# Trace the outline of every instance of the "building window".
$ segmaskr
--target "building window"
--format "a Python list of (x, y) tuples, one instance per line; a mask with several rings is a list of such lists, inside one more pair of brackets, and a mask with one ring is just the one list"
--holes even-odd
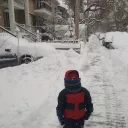
[(4, 12), (4, 24), (5, 28), (9, 29), (10, 27), (10, 26), (9, 13), (8, 12)]

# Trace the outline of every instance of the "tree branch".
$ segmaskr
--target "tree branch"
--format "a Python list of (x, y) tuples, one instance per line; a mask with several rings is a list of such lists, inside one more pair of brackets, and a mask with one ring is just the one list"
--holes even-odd
[[(102, 10), (100, 9), (104, 10), (106, 8), (101, 7), (103, 6), (97, 3), (94, 3), (90, 5), (89, 6), (84, 12), (84, 14), (89, 11), (91, 11)], [(94, 7), (93, 9), (91, 8)]]

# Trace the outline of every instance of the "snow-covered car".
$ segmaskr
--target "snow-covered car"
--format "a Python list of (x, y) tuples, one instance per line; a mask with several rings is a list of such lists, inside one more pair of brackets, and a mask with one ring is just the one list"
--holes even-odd
[(105, 37), (102, 37), (102, 45), (108, 49), (115, 49), (113, 46), (113, 39), (105, 35)]
[(54, 48), (51, 46), (45, 43), (34, 42), (29, 43), (26, 39), (20, 38), (19, 39), (13, 36), (7, 35), (4, 34), (4, 37), (2, 33), (0, 33), (0, 68), (2, 68), (10, 66), (14, 66), (20, 64), (26, 63), (26, 64), (31, 62), (34, 61), (35, 61), (45, 56), (49, 56), (48, 55), (53, 53), (53, 50), (55, 53), (55, 48)]
[(114, 49), (113, 45), (112, 47), (112, 42), (110, 41), (105, 41), (103, 38), (102, 42), (103, 46), (104, 46), (109, 49)]

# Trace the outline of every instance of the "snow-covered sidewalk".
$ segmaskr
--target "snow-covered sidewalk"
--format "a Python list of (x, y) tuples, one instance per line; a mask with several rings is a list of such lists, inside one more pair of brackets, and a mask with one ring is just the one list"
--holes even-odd
[[(119, 63), (112, 64), (115, 60), (116, 59), (111, 57), (117, 54), (116, 53), (105, 48), (100, 46), (100, 43), (95, 36), (92, 36), (88, 45), (87, 54), (86, 58), (88, 59), (88, 66), (87, 64), (84, 72), (83, 77), (85, 77), (84, 82), (85, 87), (89, 88), (90, 92), (91, 92), (94, 105), (94, 111), (93, 115), (89, 121), (85, 124), (90, 128), (122, 128), (120, 127), (125, 128), (127, 127), (126, 121), (127, 123), (127, 115), (126, 106), (123, 105), (127, 102), (127, 101), (127, 96), (123, 97), (123, 93), (128, 91), (124, 88), (128, 88), (126, 86), (122, 86), (121, 80), (122, 81), (126, 80), (123, 74), (123, 79), (122, 79), (122, 75), (123, 73), (118, 74), (118, 85), (120, 86), (117, 86), (117, 78), (115, 77), (117, 73), (115, 70), (119, 73), (120, 72), (114, 68), (118, 66)], [(124, 102), (123, 99), (125, 99), (126, 101)], [(119, 74), (120, 76), (121, 78), (119, 78)], [(119, 59), (120, 58), (115, 58), (117, 59)]]
[(88, 44), (83, 49), (81, 56), (72, 50), (66, 51), (59, 51), (51, 56), (44, 57), (44, 58), (38, 61), (28, 65), (22, 65), (17, 67), (2, 69), (0, 71), (0, 128), (54, 128), (61, 128), (57, 119), (56, 114), (57, 97), (60, 90), (64, 88), (64, 77), (65, 71), (71, 69), (75, 69), (79, 70), (82, 81), (82, 85), (90, 91), (94, 105), (94, 112), (90, 120), (85, 122), (85, 127), (94, 128), (127, 128), (128, 116), (127, 104), (128, 91), (127, 86), (128, 82), (127, 77), (128, 77), (126, 65), (121, 61), (119, 61), (119, 58), (115, 55), (120, 54), (120, 51), (110, 51), (101, 46), (99, 40), (94, 36), (92, 36)]

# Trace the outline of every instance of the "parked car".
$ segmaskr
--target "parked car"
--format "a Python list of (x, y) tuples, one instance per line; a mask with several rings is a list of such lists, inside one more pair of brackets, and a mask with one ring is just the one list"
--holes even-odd
[(108, 41), (104, 39), (106, 38), (103, 38), (102, 41), (103, 46), (104, 46), (108, 49), (114, 49), (113, 44), (112, 46), (112, 41)]
[[(31, 62), (35, 61), (47, 55), (47, 53), (50, 53), (56, 49), (51, 46), (45, 46), (48, 44), (35, 42), (33, 43), (29, 43), (26, 39), (20, 38), (18, 42), (18, 39), (16, 37), (8, 35), (4, 36), (3, 36), (1, 32), (0, 35), (0, 68), (2, 68), (11, 66), (15, 66), (19, 64), (23, 64), (23, 63), (27, 64)], [(50, 48), (47, 48), (48, 47)]]

